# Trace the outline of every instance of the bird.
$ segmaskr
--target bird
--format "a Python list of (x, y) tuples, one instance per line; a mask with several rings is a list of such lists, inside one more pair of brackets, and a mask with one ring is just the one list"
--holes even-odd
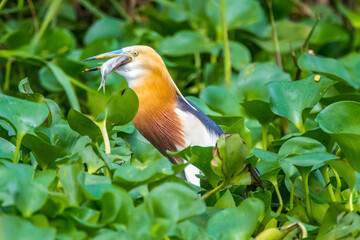
[[(173, 163), (182, 163), (183, 159), (175, 155), (169, 155), (167, 151), (175, 152), (180, 151), (190, 146), (214, 147), (219, 137), (225, 133), (217, 124), (201, 111), (198, 107), (183, 96), (172, 78), (161, 56), (152, 47), (141, 45), (136, 45), (101, 54), (85, 59), (84, 61), (106, 58), (111, 58), (108, 64), (91, 69), (87, 69), (84, 71), (101, 70), (103, 77), (100, 87), (105, 87), (105, 81), (106, 75), (113, 71), (125, 78), (129, 86), (137, 95), (139, 102), (138, 112), (132, 122), (135, 127), (159, 152)], [(200, 186), (200, 181), (195, 175), (201, 172), (195, 167), (189, 164), (185, 169), (185, 175), (188, 181), (196, 185)]]

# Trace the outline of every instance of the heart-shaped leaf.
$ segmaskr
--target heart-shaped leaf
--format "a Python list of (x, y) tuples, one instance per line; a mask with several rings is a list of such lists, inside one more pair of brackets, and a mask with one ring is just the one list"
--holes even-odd
[(357, 143), (360, 141), (360, 124), (359, 120), (360, 114), (360, 103), (356, 102), (348, 101), (343, 101), (341, 102), (337, 102), (327, 107), (322, 111), (319, 114), (316, 119), (323, 131), (329, 133), (335, 140), (337, 142), (344, 153), (351, 167), (353, 167), (356, 171), (360, 172), (360, 163), (358, 160), (360, 156), (360, 150)]
[(210, 236), (215, 239), (249, 239), (253, 233), (257, 225), (260, 218), (264, 212), (264, 205), (262, 201), (256, 198), (248, 198), (243, 201), (237, 208), (233, 208), (224, 210), (214, 215), (209, 221), (207, 227), (207, 231)]
[(310, 109), (315, 106), (315, 105), (325, 93), (329, 87), (333, 85), (335, 82), (324, 77), (320, 77), (319, 75), (314, 75), (300, 81), (292, 82), (270, 82), (268, 85), (270, 96), (270, 105), (273, 112), (290, 120), (301, 132), (305, 131), (304, 127), (303, 118), (305, 117), (303, 111), (307, 109)]
[(124, 125), (130, 122), (135, 116), (138, 110), (139, 101), (135, 92), (131, 88), (127, 88), (120, 91), (117, 91), (113, 93), (107, 103), (105, 110), (106, 117), (107, 121), (114, 125)]

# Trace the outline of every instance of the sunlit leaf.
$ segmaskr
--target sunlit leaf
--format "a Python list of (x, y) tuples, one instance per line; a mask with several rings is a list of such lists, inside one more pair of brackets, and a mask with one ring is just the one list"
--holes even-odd
[[(268, 85), (270, 96), (270, 105), (273, 112), (290, 120), (300, 131), (304, 131), (304, 125), (303, 120), (306, 115), (306, 113), (304, 117), (304, 110), (310, 110), (320, 99), (324, 95), (328, 88), (334, 84), (335, 82), (324, 77), (316, 76), (313, 75), (305, 79), (294, 82), (270, 82)], [(318, 82), (315, 78), (319, 78)]]

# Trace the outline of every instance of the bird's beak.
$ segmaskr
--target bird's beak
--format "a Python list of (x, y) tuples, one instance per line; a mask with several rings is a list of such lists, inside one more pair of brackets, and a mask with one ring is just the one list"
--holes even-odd
[[(117, 66), (119, 66), (128, 63), (132, 61), (132, 59), (131, 55), (127, 52), (126, 52), (121, 49), (119, 50), (117, 50), (105, 53), (91, 57), (87, 58), (88, 59), (83, 60), (83, 62), (93, 60), (107, 58), (112, 58), (117, 57)], [(97, 67), (96, 67), (89, 69), (85, 69), (85, 72), (92, 71), (100, 70), (101, 68), (101, 66)]]

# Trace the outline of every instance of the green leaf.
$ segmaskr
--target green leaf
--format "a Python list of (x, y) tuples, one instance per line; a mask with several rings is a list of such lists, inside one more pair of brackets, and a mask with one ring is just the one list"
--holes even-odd
[(22, 142), (24, 146), (32, 150), (35, 156), (37, 161), (41, 167), (42, 169), (46, 169), (49, 167), (53, 167), (55, 160), (63, 155), (60, 148), (57, 146), (52, 145), (39, 137), (34, 135), (26, 134), (28, 135), (25, 135)]
[(15, 145), (14, 145), (10, 142), (4, 139), (5, 138), (0, 138), (0, 158), (3, 158), (12, 160), (14, 158), (15, 150)]
[(184, 185), (179, 183), (165, 183), (157, 187), (152, 190), (146, 199), (145, 204), (151, 216), (157, 218), (163, 218), (170, 219), (175, 222), (181, 221), (189, 218), (193, 216), (199, 215), (205, 212), (206, 207), (204, 202), (197, 193)]
[(171, 163), (167, 159), (163, 158), (154, 162), (150, 162), (143, 164), (124, 165), (120, 168), (116, 169), (113, 176), (113, 183), (117, 184), (126, 189), (131, 189), (138, 186), (160, 180), (165, 177), (173, 175), (173, 171), (171, 167)]
[(229, 45), (231, 54), (230, 53), (231, 64), (233, 68), (239, 71), (241, 70), (248, 65), (251, 61), (251, 54), (248, 48), (242, 44), (238, 42), (233, 41), (229, 41)]
[[(288, 53), (293, 49), (297, 49), (301, 47), (305, 41), (309, 34), (311, 30), (311, 26), (300, 22), (294, 22), (285, 20), (285, 21), (276, 22), (276, 27), (277, 35), (279, 43), (280, 51), (282, 53)], [(267, 24), (267, 28), (264, 31), (267, 37), (266, 39), (261, 39), (255, 38), (254, 41), (267, 51), (271, 52), (275, 52), (276, 50), (274, 46), (274, 43), (272, 39), (272, 26)]]
[(219, 199), (214, 206), (214, 207), (219, 208), (225, 209), (230, 208), (234, 208), (236, 207), (235, 202), (231, 193), (228, 188), (223, 195)]
[(332, 160), (340, 158), (332, 154), (326, 153), (319, 153), (313, 152), (315, 153), (307, 153), (297, 156), (289, 158), (286, 158), (285, 161), (287, 161), (295, 165), (295, 166), (306, 167), (313, 166), (312, 170), (314, 170), (324, 165), (324, 162), (327, 161)]
[(289, 74), (285, 73), (273, 62), (268, 62), (264, 63), (253, 63), (249, 65), (241, 71), (236, 80), (234, 84), (236, 87), (236, 92), (239, 96), (239, 98), (245, 101), (260, 100), (265, 102), (269, 102), (269, 92), (268, 88), (266, 84), (273, 81), (285, 81), (290, 82), (291, 80)]
[(251, 100), (253, 101), (248, 101), (240, 104), (244, 107), (244, 108), (249, 116), (254, 118), (258, 120), (259, 121), (261, 125), (266, 125), (270, 123), (275, 116), (275, 114), (271, 111), (269, 103), (259, 100)]
[(236, 94), (233, 90), (224, 87), (214, 86), (209, 86), (204, 89), (200, 95), (200, 99), (207, 103), (210, 107), (216, 111), (221, 113), (227, 116), (241, 116), (240, 105), (238, 104), (240, 101)]
[(81, 191), (80, 190), (80, 185), (78, 180), (78, 176), (82, 169), (81, 165), (78, 163), (72, 163), (74, 164), (66, 165), (62, 165), (60, 166), (59, 173), (60, 181), (63, 187), (64, 192), (67, 197), (71, 206), (78, 206), (79, 204), (83, 199), (83, 195)]
[(348, 83), (355, 88), (358, 89), (360, 88), (360, 81), (356, 79), (351, 78), (350, 74), (346, 69), (342, 62), (332, 58), (326, 58), (313, 55), (305, 53), (299, 58), (298, 63), (300, 68), (307, 71), (321, 74), (335, 80), (340, 80), (344, 81)]
[(206, 36), (197, 31), (191, 31), (185, 30), (187, 31), (181, 31), (177, 32), (174, 36), (163, 39), (157, 49), (159, 50), (161, 54), (171, 56), (181, 56), (198, 53), (203, 53), (205, 52), (210, 53), (217, 50), (217, 44), (208, 39)]
[(28, 217), (30, 216), (37, 211), (44, 205), (46, 200), (47, 200), (47, 190), (41, 185), (35, 182), (30, 181), (32, 182), (23, 182), (19, 183), (19, 189), (17, 194), (15, 198), (15, 204), (17, 209), (21, 212), (24, 217)]
[[(95, 41), (96, 40), (106, 37), (110, 37), (114, 38), (123, 44), (124, 46), (134, 44), (134, 29), (132, 25), (128, 23), (118, 19), (112, 18), (104, 18), (100, 19), (90, 26), (87, 31), (84, 37), (84, 44), (86, 45)], [(96, 54), (102, 53), (101, 51)]]
[[(270, 105), (273, 112), (290, 120), (300, 131), (304, 131), (304, 123), (303, 119), (307, 115), (302, 112), (305, 110), (309, 110), (315, 106), (315, 105), (325, 93), (329, 87), (333, 85), (335, 82), (324, 77), (316, 76), (313, 75), (305, 79), (294, 82), (270, 82), (268, 85), (270, 96)], [(320, 77), (319, 82), (314, 79)]]
[(319, 113), (316, 119), (320, 126), (322, 130), (330, 134), (335, 140), (337, 142), (344, 153), (351, 167), (355, 170), (359, 172), (360, 170), (360, 163), (358, 160), (360, 156), (360, 151), (357, 144), (360, 140), (360, 125), (359, 121), (360, 111), (360, 103), (356, 102), (348, 101), (343, 101), (332, 104)]
[(40, 239), (49, 240), (55, 239), (55, 229), (51, 228), (39, 228), (26, 221), (14, 216), (2, 215), (0, 217), (0, 239), (19, 239), (36, 240)]
[(249, 239), (255, 230), (257, 225), (260, 218), (264, 212), (264, 205), (262, 201), (258, 199), (254, 198), (248, 198), (243, 201), (237, 208), (227, 209), (220, 212), (211, 217), (208, 223), (207, 227), (207, 231), (210, 236), (215, 239)]
[(56, 28), (51, 28), (46, 31), (42, 38), (37, 46), (36, 52), (41, 56), (46, 57), (52, 57), (55, 55), (63, 55), (71, 51), (76, 45), (76, 40), (74, 36), (68, 29), (60, 27), (54, 27)]
[(89, 136), (92, 140), (96, 140), (100, 135), (101, 137), (101, 132), (99, 128), (91, 119), (79, 112), (71, 108), (68, 114), (68, 122), (70, 127), (81, 135), (84, 136)]
[(64, 90), (62, 86), (51, 71), (50, 70), (50, 69), (45, 66), (39, 70), (39, 77), (40, 83), (46, 90), (54, 92), (61, 92)]
[(107, 121), (114, 125), (124, 125), (130, 122), (135, 116), (138, 110), (139, 101), (135, 92), (131, 88), (127, 88), (120, 91), (117, 91), (112, 94), (106, 105), (105, 114), (106, 112), (106, 117)]
[(18, 135), (22, 135), (33, 132), (33, 130), (44, 122), (48, 115), (49, 111), (45, 103), (37, 103), (24, 100), (16, 98), (2, 94), (0, 94), (0, 105), (2, 106), (0, 109), (0, 117), (7, 119), (14, 127), (16, 130)]
[[(225, 12), (226, 22), (228, 30), (232, 30), (240, 28), (241, 29), (245, 29), (252, 30), (253, 25), (265, 22), (265, 17), (264, 12), (261, 7), (259, 3), (255, 0), (225, 0)], [(206, 8), (207, 15), (208, 15), (213, 23), (219, 26), (221, 25), (221, 18), (219, 9), (220, 7), (220, 1), (219, 0), (215, 1), (208, 1)], [(243, 6), (241, 7), (233, 7), (235, 6)]]

